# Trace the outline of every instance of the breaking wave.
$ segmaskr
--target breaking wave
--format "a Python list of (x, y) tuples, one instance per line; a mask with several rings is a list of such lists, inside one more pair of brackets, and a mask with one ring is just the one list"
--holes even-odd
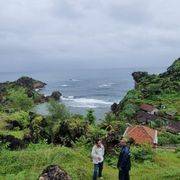
[(96, 99), (90, 98), (78, 98), (73, 96), (69, 96), (67, 97), (62, 97), (62, 101), (67, 105), (71, 107), (91, 108), (104, 107), (108, 107), (113, 104), (112, 103), (112, 102)]

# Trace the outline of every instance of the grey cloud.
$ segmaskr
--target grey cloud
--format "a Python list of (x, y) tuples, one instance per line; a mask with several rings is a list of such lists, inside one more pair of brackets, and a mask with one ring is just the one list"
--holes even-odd
[(151, 65), (160, 66), (171, 61), (179, 56), (180, 40), (180, 28), (179, 24), (180, 14), (179, 7), (180, 3), (179, 0), (169, 1), (171, 0), (154, 0), (150, 1), (138, 0), (129, 0), (125, 1), (111, 0), (60, 0), (62, 1), (54, 0), (0, 0), (0, 60), (1, 64), (0, 71), (9, 61), (9, 67), (13, 67), (10, 62), (18, 61), (22, 68), (28, 68), (34, 64), (50, 64), (69, 65), (70, 63), (74, 66), (77, 62), (78, 66), (106, 67), (139, 66), (143, 65), (147, 66)]
[(144, 1), (136, 0), (134, 1), (126, 1), (126, 3), (116, 3), (111, 5), (109, 9), (109, 13), (111, 17), (118, 21), (125, 23), (138, 24), (145, 23), (145, 24), (151, 21), (151, 15), (149, 11), (148, 6), (149, 3)]

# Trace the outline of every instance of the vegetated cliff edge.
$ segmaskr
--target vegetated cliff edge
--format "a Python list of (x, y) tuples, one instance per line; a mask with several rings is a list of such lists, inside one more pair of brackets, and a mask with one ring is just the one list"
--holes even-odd
[(132, 90), (130, 90), (119, 104), (114, 103), (111, 107), (111, 112), (121, 119), (123, 119), (130, 123), (141, 124), (145, 124), (157, 128), (164, 128), (168, 131), (175, 133), (180, 133), (180, 58), (178, 58), (167, 70), (166, 72), (157, 75), (155, 74), (148, 74), (148, 72), (136, 72), (132, 73), (133, 78), (135, 82), (135, 88)]

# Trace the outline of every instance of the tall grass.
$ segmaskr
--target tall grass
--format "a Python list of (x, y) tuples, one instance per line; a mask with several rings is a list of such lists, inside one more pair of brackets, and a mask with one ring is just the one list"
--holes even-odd
[[(0, 179), (5, 180), (34, 180), (38, 178), (43, 169), (49, 165), (56, 164), (58, 165), (69, 173), (73, 180), (88, 180), (92, 179), (92, 172), (93, 166), (90, 157), (90, 151), (83, 147), (79, 148), (71, 148), (49, 145), (42, 143), (38, 144), (31, 144), (27, 149), (19, 151), (15, 151), (3, 150), (0, 153)], [(158, 150), (154, 158), (153, 162), (147, 161), (140, 163), (133, 162), (132, 165), (131, 175), (131, 179), (137, 180), (152, 179), (176, 179), (180, 178), (180, 159), (178, 158), (176, 153), (162, 150)], [(118, 172), (117, 169), (112, 167), (105, 164), (104, 173), (104, 180), (117, 180), (117, 176)]]

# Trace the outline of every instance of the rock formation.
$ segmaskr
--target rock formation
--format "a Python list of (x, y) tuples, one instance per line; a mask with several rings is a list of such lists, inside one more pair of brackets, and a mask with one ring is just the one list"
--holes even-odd
[(58, 91), (54, 91), (54, 93), (53, 91), (50, 97), (51, 98), (57, 101), (59, 101), (61, 96), (63, 95)]
[(63, 170), (57, 165), (51, 165), (49, 166), (44, 170), (43, 171), (39, 178), (39, 180), (71, 180), (71, 177)]
[(20, 78), (16, 81), (12, 82), (15, 84), (19, 86), (20, 86), (30, 89), (34, 89), (32, 90), (36, 89), (40, 89), (43, 88), (46, 84), (46, 83), (39, 81), (33, 79), (29, 77), (22, 77)]

